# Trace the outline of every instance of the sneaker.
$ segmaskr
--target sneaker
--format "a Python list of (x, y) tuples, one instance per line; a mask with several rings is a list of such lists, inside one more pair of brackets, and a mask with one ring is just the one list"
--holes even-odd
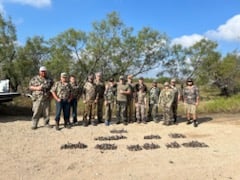
[(45, 127), (49, 128), (53, 128), (53, 126), (49, 124), (45, 124)]
[(30, 128), (33, 130), (36, 130), (37, 128), (38, 127), (34, 126)]

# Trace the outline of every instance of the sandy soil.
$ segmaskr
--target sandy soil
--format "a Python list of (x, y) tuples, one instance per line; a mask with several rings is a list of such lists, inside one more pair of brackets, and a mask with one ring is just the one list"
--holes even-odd
[[(177, 179), (184, 180), (211, 180), (240, 179), (240, 118), (240, 114), (228, 115), (230, 114), (215, 114), (213, 115), (199, 115), (200, 123), (196, 129), (191, 125), (186, 125), (183, 118), (178, 125), (175, 125), (166, 127), (162, 125), (162, 121), (158, 124), (151, 122), (145, 125), (141, 124), (131, 124), (127, 126), (114, 124), (108, 127), (103, 124), (93, 127), (76, 126), (70, 129), (62, 129), (59, 131), (42, 127), (44, 121), (40, 120), (39, 127), (36, 131), (30, 129), (31, 125), (30, 117), (0, 116), (0, 180), (51, 180), (55, 179), (64, 180), (92, 180), (96, 179), (113, 180), (151, 180), (162, 179), (173, 180)], [(146, 143), (151, 143), (158, 144), (160, 148), (151, 150), (131, 151), (127, 149), (127, 146), (134, 145), (138, 145), (142, 146)], [(68, 143), (78, 143), (78, 141), (88, 146), (84, 149), (61, 149), (61, 146)], [(198, 148), (185, 147), (181, 144), (193, 141), (203, 142), (210, 147)], [(116, 144), (117, 150), (100, 150), (95, 148), (95, 145), (104, 143)], [(102, 136), (106, 137), (124, 135), (127, 139), (104, 141), (95, 140), (95, 138)], [(175, 141), (182, 146), (179, 148), (167, 148), (166, 144), (168, 144)], [(186, 136), (186, 138), (179, 138), (175, 139), (169, 136), (172, 133), (178, 133)], [(143, 139), (149, 135), (159, 135), (162, 139)], [(114, 134), (110, 132), (112, 130), (126, 130), (128, 133)]]

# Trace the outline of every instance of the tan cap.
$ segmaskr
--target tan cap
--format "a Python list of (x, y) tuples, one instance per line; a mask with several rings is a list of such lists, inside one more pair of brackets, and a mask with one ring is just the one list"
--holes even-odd
[(68, 77), (67, 73), (66, 72), (62, 72), (61, 75), (61, 77)]

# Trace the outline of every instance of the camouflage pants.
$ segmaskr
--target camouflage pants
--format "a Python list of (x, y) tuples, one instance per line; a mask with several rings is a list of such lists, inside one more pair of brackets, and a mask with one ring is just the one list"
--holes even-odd
[(102, 122), (103, 116), (103, 112), (104, 98), (99, 98), (97, 102), (97, 118), (99, 123)]
[(163, 118), (164, 122), (168, 123), (172, 122), (172, 111), (171, 107), (163, 106)]
[(148, 116), (149, 120), (158, 121), (157, 114), (158, 116), (158, 104), (149, 104)]
[(121, 101), (120, 103), (118, 100), (116, 110), (117, 115), (116, 113), (117, 118), (117, 122), (121, 122), (121, 121), (123, 122), (127, 122), (127, 102)]
[(145, 116), (146, 112), (146, 105), (142, 104), (138, 104), (137, 102), (136, 107), (136, 115), (137, 121), (145, 121), (146, 119), (146, 114)]
[(115, 103), (107, 103), (107, 105), (105, 107), (105, 121), (111, 121), (112, 119), (112, 115), (114, 104)]
[(33, 127), (37, 127), (38, 123), (40, 118), (43, 117), (44, 119), (44, 123), (45, 125), (49, 123), (50, 115), (50, 101), (49, 99), (45, 100), (44, 100), (41, 98), (34, 100), (33, 103), (32, 109), (33, 113), (32, 118), (32, 125)]
[(84, 108), (83, 113), (83, 121), (85, 122), (89, 122), (87, 123), (91, 122), (94, 122), (95, 120), (96, 104), (94, 101), (94, 100), (90, 101), (87, 101), (84, 105), (83, 110)]

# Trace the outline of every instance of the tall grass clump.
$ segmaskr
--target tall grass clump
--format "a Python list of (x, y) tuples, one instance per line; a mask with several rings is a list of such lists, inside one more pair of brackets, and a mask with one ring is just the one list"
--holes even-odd
[(230, 97), (217, 97), (211, 100), (207, 101), (200, 102), (200, 104), (198, 108), (198, 112), (201, 113), (235, 113), (240, 112), (240, 94), (236, 95), (234, 95)]

